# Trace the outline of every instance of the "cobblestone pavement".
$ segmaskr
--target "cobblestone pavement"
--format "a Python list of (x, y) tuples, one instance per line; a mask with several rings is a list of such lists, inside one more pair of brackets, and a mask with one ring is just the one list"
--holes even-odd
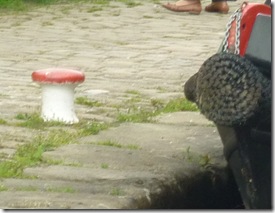
[[(242, 2), (229, 2), (230, 12), (226, 15), (203, 12), (199, 15), (194, 15), (170, 12), (151, 1), (141, 1), (141, 5), (132, 8), (120, 2), (112, 2), (111, 7), (107, 7), (100, 11), (92, 12), (93, 4), (56, 5), (38, 9), (25, 13), (0, 15), (0, 30), (0, 83), (0, 118), (6, 120), (8, 124), (1, 125), (0, 143), (2, 156), (12, 156), (17, 146), (30, 142), (41, 131), (16, 126), (18, 114), (40, 112), (41, 88), (31, 81), (31, 75), (34, 70), (52, 67), (64, 67), (76, 69), (84, 72), (87, 80), (76, 88), (76, 97), (84, 97), (103, 103), (99, 108), (76, 104), (76, 112), (80, 120), (115, 122), (118, 111), (127, 112), (130, 102), (138, 108), (150, 107), (152, 99), (167, 102), (171, 99), (183, 96), (182, 84), (197, 71), (203, 62), (217, 51), (224, 35), (226, 24), (230, 16)], [(185, 160), (183, 152), (191, 147), (192, 151), (199, 154), (210, 153), (213, 160), (222, 162), (222, 147), (216, 131), (212, 124), (197, 113), (180, 112), (159, 116), (156, 123), (124, 123), (95, 135), (80, 138), (78, 144), (72, 144), (44, 153), (44, 157), (63, 160), (64, 164), (25, 168), (25, 174), (37, 176), (37, 179), (1, 179), (0, 186), (4, 189), (0, 193), (0, 207), (5, 208), (137, 208), (171, 207), (167, 192), (182, 193), (187, 189), (180, 188), (178, 181), (190, 179), (200, 172), (200, 167)], [(90, 142), (113, 140), (125, 145), (130, 144), (137, 144), (141, 150), (118, 149), (114, 147), (96, 146)], [(211, 1), (202, 1), (203, 7)], [(108, 168), (102, 168), (102, 164), (107, 164)]]

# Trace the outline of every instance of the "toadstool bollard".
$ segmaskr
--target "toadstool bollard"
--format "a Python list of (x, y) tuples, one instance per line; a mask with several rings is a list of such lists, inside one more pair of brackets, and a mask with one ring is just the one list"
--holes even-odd
[(75, 113), (74, 106), (74, 90), (78, 84), (82, 83), (85, 79), (84, 73), (75, 70), (60, 68), (49, 68), (35, 71), (32, 73), (32, 77), (33, 81), (41, 85), (42, 91), (42, 103), (41, 116), (44, 121), (58, 121), (70, 124), (76, 123), (80, 122)]

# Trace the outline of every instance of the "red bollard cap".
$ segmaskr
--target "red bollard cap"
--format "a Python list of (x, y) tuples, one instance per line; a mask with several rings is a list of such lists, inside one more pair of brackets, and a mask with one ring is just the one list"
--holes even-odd
[(62, 68), (47, 68), (49, 69), (45, 69), (34, 71), (32, 74), (32, 80), (41, 83), (80, 83), (84, 81), (85, 80), (85, 76), (83, 72), (78, 71), (70, 69)]

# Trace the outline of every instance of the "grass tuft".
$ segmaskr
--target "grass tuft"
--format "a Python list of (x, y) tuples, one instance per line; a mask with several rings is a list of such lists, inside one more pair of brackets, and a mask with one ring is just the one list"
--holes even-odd
[(195, 163), (199, 165), (203, 168), (207, 168), (210, 165), (212, 165), (212, 159), (210, 155), (209, 154), (205, 154), (203, 155), (193, 152), (191, 152), (190, 147), (189, 145), (184, 153), (184, 158), (186, 159), (190, 162)]
[(109, 128), (109, 125), (105, 123), (102, 123), (96, 122), (95, 121), (91, 123), (90, 122), (86, 123), (83, 123), (77, 124), (79, 130), (78, 131), (79, 136), (83, 136), (94, 135), (98, 134), (100, 131), (105, 130)]
[(7, 123), (7, 121), (3, 119), (0, 118), (0, 125), (8, 124)]
[(98, 11), (102, 11), (103, 9), (103, 8), (95, 6), (91, 7), (86, 11), (89, 13), (97, 12)]
[(20, 113), (15, 116), (16, 119), (22, 121), (18, 123), (17, 122), (17, 126), (29, 128), (34, 129), (44, 129), (45, 127), (58, 126), (66, 125), (62, 122), (55, 121), (45, 122), (44, 121), (40, 116), (38, 113), (31, 113), (33, 114), (25, 113)]
[(153, 120), (157, 113), (153, 111), (151, 111), (140, 109), (134, 109), (128, 113), (119, 113), (117, 117), (117, 120), (120, 122), (125, 122), (142, 123), (149, 123), (155, 121)]
[(119, 148), (123, 148), (127, 149), (136, 150), (141, 149), (140, 146), (133, 144), (122, 145), (122, 144), (108, 140), (107, 141), (103, 141), (95, 143), (96, 145), (107, 146)]
[(73, 143), (76, 137), (76, 135), (61, 130), (57, 131), (55, 130), (46, 135), (37, 135), (32, 142), (19, 146), (11, 160), (4, 161), (0, 162), (0, 177), (4, 178), (13, 177), (23, 177), (23, 169), (31, 166), (35, 166), (39, 164), (48, 162), (43, 159), (42, 155), (45, 151), (49, 151), (60, 146), (67, 144)]
[(115, 196), (121, 196), (125, 195), (125, 192), (118, 188), (113, 188), (110, 193), (110, 195)]
[(69, 186), (65, 187), (47, 187), (46, 190), (47, 192), (51, 192), (64, 193), (75, 193), (76, 191), (75, 189)]
[(108, 169), (109, 167), (110, 166), (106, 163), (102, 163), (101, 166), (102, 169)]
[(129, 8), (138, 6), (143, 5), (139, 2), (137, 2), (133, 0), (116, 0), (118, 1), (125, 4), (128, 8), (129, 6)]
[(162, 113), (169, 113), (183, 111), (198, 111), (198, 110), (197, 106), (193, 103), (184, 98), (177, 98), (170, 100), (166, 105), (163, 100), (153, 99), (151, 101), (151, 106), (155, 109), (151, 110), (147, 109), (148, 110), (142, 109), (140, 109), (136, 107), (135, 106), (128, 110), (128, 113), (119, 113), (116, 119), (120, 122), (126, 122), (145, 123), (154, 122), (154, 117)]
[(184, 98), (175, 98), (177, 99), (170, 100), (161, 110), (161, 112), (166, 113), (176, 112), (183, 111), (198, 111), (197, 105), (193, 103)]
[(38, 191), (38, 188), (34, 186), (22, 186), (20, 187), (16, 187), (15, 190), (18, 191)]
[(0, 184), (0, 192), (5, 191), (9, 190), (8, 189), (5, 185)]
[(84, 105), (92, 107), (98, 107), (103, 105), (103, 104), (97, 101), (91, 101), (89, 98), (85, 97), (77, 97), (75, 101), (76, 104)]

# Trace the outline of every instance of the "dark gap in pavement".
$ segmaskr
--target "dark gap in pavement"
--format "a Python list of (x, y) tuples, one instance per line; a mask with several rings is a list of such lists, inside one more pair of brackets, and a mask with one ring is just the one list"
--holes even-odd
[(193, 177), (188, 180), (179, 180), (178, 185), (172, 188), (168, 186), (165, 189), (157, 198), (152, 204), (152, 209), (245, 209), (237, 186), (231, 171), (228, 167), (225, 168), (212, 168), (211, 170), (207, 170)]

